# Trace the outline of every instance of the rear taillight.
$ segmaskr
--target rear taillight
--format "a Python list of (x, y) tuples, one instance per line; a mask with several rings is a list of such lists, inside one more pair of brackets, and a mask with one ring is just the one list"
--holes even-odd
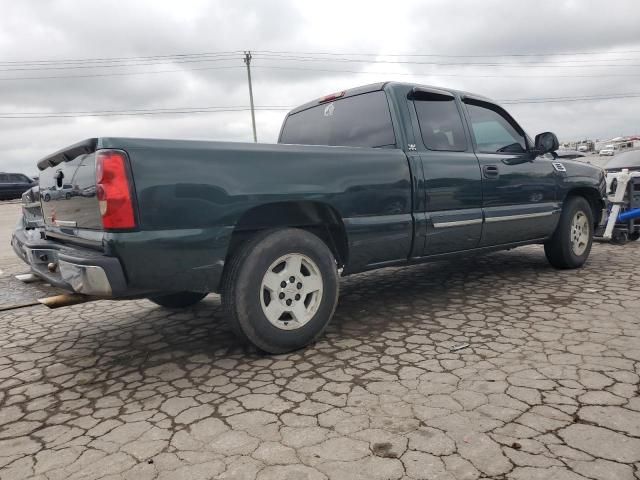
[(136, 227), (131, 185), (127, 165), (127, 157), (124, 152), (115, 150), (97, 150), (96, 155), (96, 194), (99, 202), (103, 228), (108, 229), (131, 229)]

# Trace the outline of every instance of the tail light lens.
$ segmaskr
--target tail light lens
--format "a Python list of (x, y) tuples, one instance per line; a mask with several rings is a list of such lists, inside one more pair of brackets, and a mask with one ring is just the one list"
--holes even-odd
[(344, 96), (346, 92), (347, 91), (343, 91), (335, 93), (326, 96), (322, 98), (318, 101), (319, 104), (338, 99)]
[(96, 155), (96, 193), (99, 203), (103, 227), (107, 229), (131, 229), (136, 227), (132, 194), (132, 189), (127, 166), (127, 157), (124, 152), (116, 150), (97, 150)]

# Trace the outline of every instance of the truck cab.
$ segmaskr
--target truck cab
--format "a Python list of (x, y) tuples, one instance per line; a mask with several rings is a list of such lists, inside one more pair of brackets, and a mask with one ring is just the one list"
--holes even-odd
[[(336, 93), (305, 104), (291, 111), (285, 119), (279, 138), (279, 143), (335, 145), (402, 149), (407, 157), (411, 173), (412, 185), (411, 212), (412, 260), (480, 249), (489, 249), (507, 245), (542, 242), (554, 231), (560, 217), (562, 203), (570, 188), (566, 180), (569, 175), (564, 163), (536, 149), (535, 143), (506, 110), (486, 97), (453, 90), (392, 82), (376, 84)], [(595, 187), (588, 195), (596, 216), (602, 214), (602, 196)], [(389, 226), (398, 229), (393, 219), (387, 218)], [(572, 163), (572, 170), (584, 170), (580, 165)], [(379, 263), (390, 262), (400, 259), (386, 258)]]

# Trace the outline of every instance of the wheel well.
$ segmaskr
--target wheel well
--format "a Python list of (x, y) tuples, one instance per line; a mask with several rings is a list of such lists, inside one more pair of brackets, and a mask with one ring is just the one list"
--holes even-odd
[(599, 193), (596, 189), (588, 187), (579, 187), (573, 189), (569, 191), (566, 198), (576, 196), (580, 196), (586, 199), (589, 203), (592, 209), (595, 226), (598, 226), (601, 218), (601, 212), (606, 207)]
[(257, 233), (269, 229), (292, 227), (307, 230), (322, 239), (334, 255), (339, 266), (343, 267), (348, 262), (348, 246), (346, 232), (341, 216), (334, 208), (327, 204), (309, 201), (300, 202), (278, 202), (261, 205), (246, 211), (237, 222), (233, 231), (227, 255), (227, 259), (231, 257), (236, 249), (245, 241)]

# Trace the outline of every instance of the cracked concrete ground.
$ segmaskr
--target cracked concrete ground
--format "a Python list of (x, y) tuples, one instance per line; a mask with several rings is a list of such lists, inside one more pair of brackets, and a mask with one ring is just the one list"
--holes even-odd
[[(39, 479), (366, 479), (639, 479), (640, 463), (640, 278), (631, 260), (640, 258), (640, 242), (623, 247), (595, 244), (588, 266), (580, 271), (555, 271), (547, 265), (541, 247), (529, 247), (471, 259), (378, 271), (343, 279), (341, 302), (326, 335), (310, 348), (286, 355), (265, 356), (239, 345), (224, 324), (218, 296), (211, 295), (198, 306), (180, 311), (166, 311), (146, 301), (100, 301), (51, 311), (39, 305), (0, 313), (0, 480)], [(3, 275), (23, 269), (17, 262)]]

